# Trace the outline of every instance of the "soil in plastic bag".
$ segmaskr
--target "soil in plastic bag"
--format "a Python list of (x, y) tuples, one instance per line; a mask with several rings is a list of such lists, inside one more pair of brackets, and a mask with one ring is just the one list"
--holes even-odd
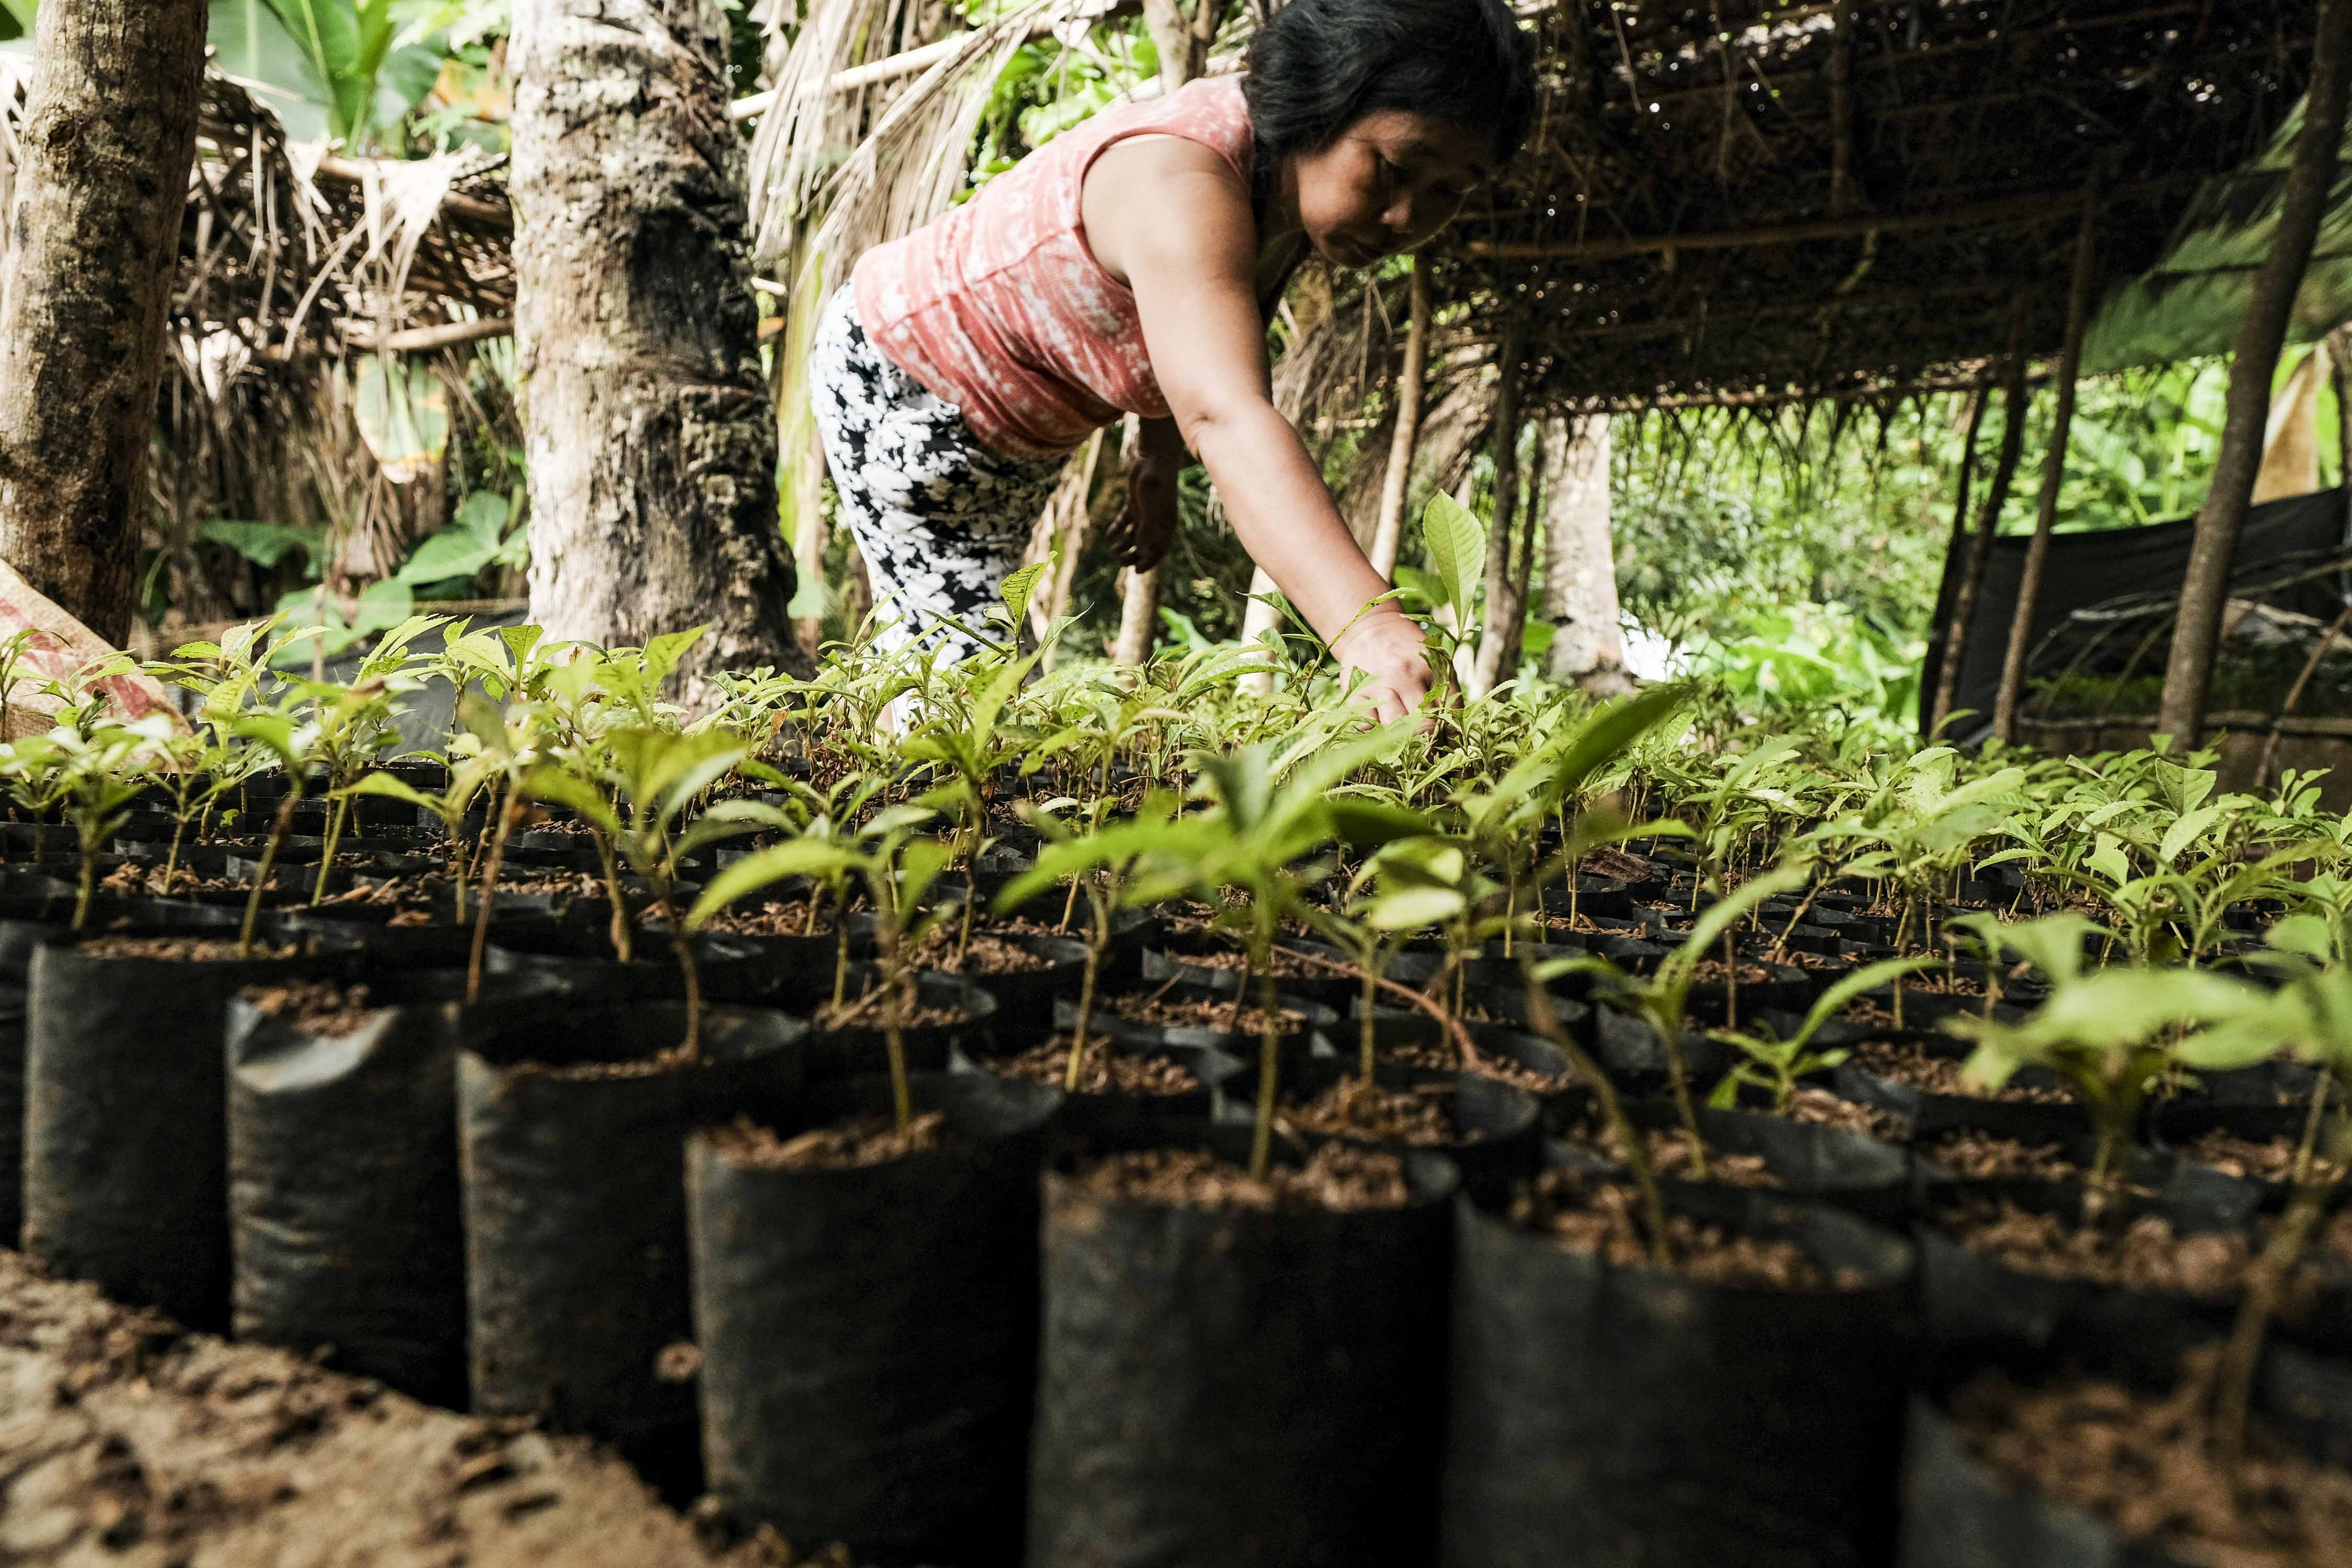
[(1574, 1561), (1600, 1568), (1832, 1568), (1885, 1563), (1891, 1549), (1895, 1460), (1908, 1364), (1901, 1312), (1913, 1249), (1895, 1235), (1826, 1206), (1785, 1204), (1757, 1194), (1684, 1190), (1673, 1206), (1725, 1236), (1797, 1244), (1811, 1285), (1780, 1289), (1611, 1261), (1465, 1203), (1460, 1213), (1441, 1562), (1452, 1568), (1552, 1568), (1574, 1542)]
[(40, 944), (33, 960), (26, 1015), (24, 1226), (25, 1247), (59, 1275), (92, 1280), (117, 1300), (159, 1308), (189, 1326), (218, 1330), (228, 1321), (231, 1266), (226, 1197), (225, 1012), (230, 997), (246, 985), (348, 973), (353, 954), (313, 955), (289, 944), (257, 943), (250, 958), (237, 959), (234, 935), (136, 930), (86, 941), (58, 936)]
[(227, 1022), (229, 1189), (236, 1336), (306, 1352), (331, 1346), (331, 1363), (429, 1402), (463, 1407), (467, 1393), (466, 1306), (456, 1123), (456, 1056), (467, 1036), (542, 1013), (561, 989), (544, 978), (489, 977), (475, 1004), (465, 1005), (462, 972), (379, 976), (359, 984), (320, 982), (253, 987), (230, 1004)]
[(689, 1493), (699, 1473), (693, 1385), (663, 1353), (691, 1338), (684, 1168), (686, 1135), (694, 1125), (774, 1112), (802, 1078), (804, 1024), (762, 1009), (713, 1009), (705, 1015), (699, 1063), (683, 1058), (684, 1008), (660, 1004), (562, 1010), (475, 1042), (458, 1058), (458, 1122), (466, 1233), (473, 1408), (485, 1415), (529, 1416), (608, 1439), (668, 1494)]
[[(1044, 1237), (1045, 1312), (1030, 1496), (1029, 1563), (1033, 1568), (1264, 1568), (1426, 1562), (1438, 1458), (1453, 1169), (1441, 1157), (1331, 1148), (1316, 1161), (1382, 1165), (1398, 1184), (1394, 1205), (1349, 1207), (1278, 1201), (1243, 1206), (1260, 1193), (1236, 1171), (1192, 1202), (1103, 1191), (1082, 1164), (1047, 1173)], [(1247, 1128), (1189, 1129), (1184, 1145), (1245, 1161)]]
[(1058, 1090), (974, 1073), (914, 1077), (914, 1110), (944, 1117), (941, 1146), (857, 1166), (808, 1163), (805, 1133), (856, 1117), (887, 1119), (892, 1100), (887, 1078), (807, 1086), (771, 1127), (708, 1130), (694, 1136), (688, 1160), (702, 1415), (709, 1485), (745, 1523), (771, 1525), (791, 1542), (845, 1542), (862, 1561), (982, 1565), (1018, 1563), (1036, 1342), (1038, 1174)]

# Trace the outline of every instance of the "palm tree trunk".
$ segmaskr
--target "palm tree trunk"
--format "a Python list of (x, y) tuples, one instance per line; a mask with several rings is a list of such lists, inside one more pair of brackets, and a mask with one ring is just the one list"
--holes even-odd
[(0, 553), (38, 593), (117, 646), (130, 632), (147, 468), (165, 350), (165, 327), (199, 117), (208, 10), (203, 0), (147, 0), (110, 5), (55, 0), (38, 12), (31, 77), (19, 133), (13, 236), (0, 296)]
[(2237, 538), (2250, 506), (2266, 432), (2272, 378), (2335, 180), (2347, 111), (2348, 48), (2352, 48), (2352, 0), (2320, 0), (2313, 74), (2275, 236), (2252, 289), (2248, 310), (2236, 341), (2222, 437), (2210, 489), (2199, 512), (2160, 701), (2158, 731), (2174, 736), (2182, 748), (2195, 746), (2202, 731), (2207, 695)]
[(727, 21), (716, 0), (515, 0), (513, 35), (518, 88), (513, 125), (518, 339), (531, 494), (530, 614), (551, 638), (639, 645), (654, 636), (707, 623), (712, 628), (688, 658), (684, 700), (697, 703), (709, 690), (708, 671), (761, 665), (806, 671), (789, 615), (796, 573), (777, 525), (777, 433), (760, 365), (740, 137), (729, 118)]

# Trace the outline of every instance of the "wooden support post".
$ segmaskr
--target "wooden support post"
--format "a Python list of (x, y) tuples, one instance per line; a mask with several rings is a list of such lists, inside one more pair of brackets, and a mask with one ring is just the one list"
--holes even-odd
[(1994, 732), (2003, 742), (2015, 742), (2017, 713), (2032, 641), (2032, 627), (2056, 518), (2075, 403), (2082, 351), (2096, 277), (2098, 200), (2095, 186), (2086, 193), (2076, 246), (2065, 339), (2056, 379), (2056, 405), (2044, 468), (2035, 530), (2026, 555), (1995, 708)]
[(1968, 544), (1969, 553), (1948, 631), (1935, 704), (1935, 721), (1939, 724), (1950, 719), (1969, 627), (1972, 623), (2001, 515), (2021, 458), (2023, 435), (2031, 404), (2024, 355), (2013, 353), (2006, 362), (2003, 381), (2004, 431), (1990, 483), (1979, 503), (1979, 523)]
[(2265, 437), (2272, 378), (2336, 175), (2347, 110), (2348, 49), (2352, 49), (2352, 0), (2320, 0), (2313, 75), (2275, 235), (2255, 281), (2235, 345), (2222, 436), (2210, 488), (2198, 514), (2158, 718), (2158, 729), (2186, 748), (2198, 744), (2237, 539), (2251, 503)]
[(1376, 531), (1369, 556), (1374, 570), (1392, 582), (1419, 434), (1426, 363), (1430, 310), (1425, 268), (1420, 257), (1413, 257), (1409, 276), (1409, 322), (1403, 363), (1397, 389), (1397, 416), (1381, 499)]
[(1946, 558), (1946, 574), (1958, 573), (1951, 612), (1944, 628), (1944, 647), (1933, 684), (1927, 731), (1931, 739), (1948, 717), (1958, 650), (1967, 630), (1967, 611), (1971, 610), (1969, 579), (1972, 565), (1969, 502), (1980, 432), (1993, 390), (1988, 385), (1970, 395)]
[(1497, 383), (1493, 416), (1491, 521), (1486, 561), (1483, 619), (1477, 654), (1466, 689), (1470, 697), (1484, 697), (1515, 672), (1524, 616), (1524, 576), (1514, 572), (1514, 542), (1518, 534), (1517, 517), (1521, 474), (1517, 454), (1525, 336), (1519, 317), (1508, 318), (1496, 350)]
[[(1212, 0), (1196, 0), (1193, 18), (1186, 19), (1174, 0), (1144, 0), (1144, 17), (1160, 59), (1161, 93), (1174, 93), (1204, 68), (1216, 18), (1223, 9)], [(1159, 616), (1159, 567), (1147, 572), (1123, 572), (1121, 626), (1110, 654), (1115, 663), (1130, 666), (1143, 662), (1150, 648)]]

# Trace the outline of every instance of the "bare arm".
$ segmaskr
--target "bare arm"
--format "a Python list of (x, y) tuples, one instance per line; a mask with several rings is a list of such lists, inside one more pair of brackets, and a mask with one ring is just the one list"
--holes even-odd
[(1264, 327), (1251, 285), (1256, 235), (1244, 192), (1215, 155), (1192, 142), (1157, 141), (1116, 146), (1097, 161), (1086, 192), (1085, 222), (1098, 259), (1134, 289), (1151, 364), (1184, 441), (1208, 468), (1244, 547), (1345, 663), (1368, 671), (1370, 699), (1382, 718), (1399, 716), (1426, 694), (1428, 675), (1419, 630), (1391, 606), (1363, 612), (1390, 588), (1351, 537), (1298, 434), (1272, 404)]

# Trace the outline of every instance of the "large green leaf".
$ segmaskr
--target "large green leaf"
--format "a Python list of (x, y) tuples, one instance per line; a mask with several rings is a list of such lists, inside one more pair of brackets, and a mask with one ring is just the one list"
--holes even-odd
[(1486, 534), (1474, 513), (1441, 490), (1431, 496), (1422, 518), (1425, 543), (1431, 564), (1444, 592), (1446, 603), (1455, 611), (1458, 629), (1467, 631), (1472, 603), (1485, 574)]
[(261, 100), (279, 119), (292, 139), (308, 142), (324, 141), (331, 134), (335, 100), (327, 74), (311, 53), (298, 41), (270, 0), (213, 0), (209, 19), (209, 38), (223, 72), (261, 88)]

